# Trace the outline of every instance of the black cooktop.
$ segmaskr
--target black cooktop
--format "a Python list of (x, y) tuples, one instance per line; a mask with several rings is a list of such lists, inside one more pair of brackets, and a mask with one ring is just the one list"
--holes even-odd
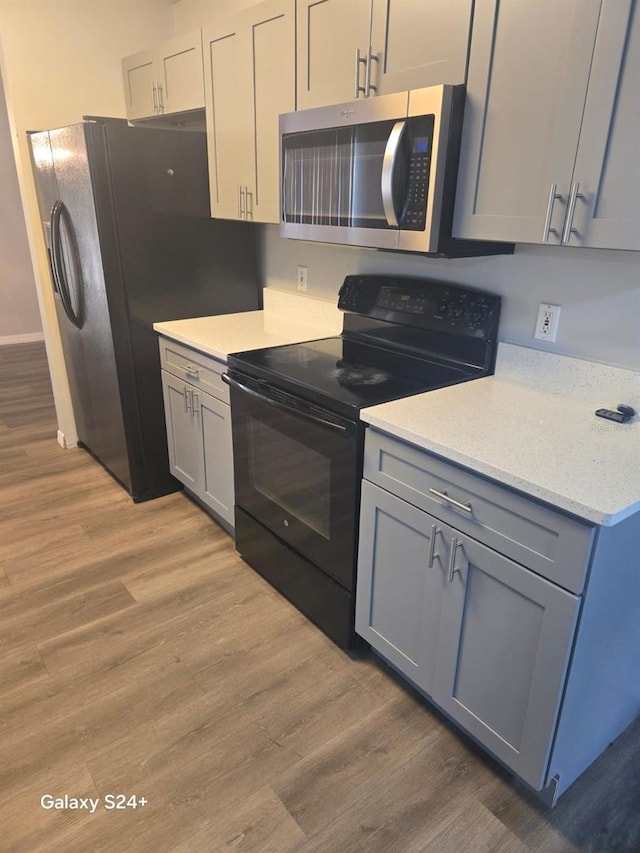
[(360, 408), (438, 388), (473, 377), (475, 372), (409, 355), (340, 336), (301, 343), (239, 353), (229, 357), (229, 367), (231, 371), (239, 370), (266, 382), (348, 415), (356, 416)]
[(355, 420), (361, 408), (462, 382), (492, 372), (495, 359), (496, 337), (501, 299), (492, 294), (442, 282), (389, 276), (347, 276), (340, 291), (338, 307), (345, 312), (344, 331), (341, 336), (232, 354), (228, 359), (229, 370), (238, 380), (238, 373), (250, 376), (263, 387), (277, 388)]

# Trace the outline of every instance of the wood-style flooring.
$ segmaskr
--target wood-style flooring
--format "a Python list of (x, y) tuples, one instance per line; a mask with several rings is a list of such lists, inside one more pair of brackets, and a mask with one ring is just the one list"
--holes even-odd
[[(0, 851), (206, 852), (217, 851), (434, 853), (544, 851), (640, 851), (640, 724), (626, 731), (549, 811), (370, 654), (352, 658), (338, 650), (236, 555), (231, 539), (182, 493), (137, 505), (85, 451), (60, 449), (43, 346), (34, 344), (0, 347)], [(40, 803), (42, 795), (102, 798), (97, 810), (45, 810)], [(147, 798), (146, 806), (107, 811), (104, 797), (122, 793)]]

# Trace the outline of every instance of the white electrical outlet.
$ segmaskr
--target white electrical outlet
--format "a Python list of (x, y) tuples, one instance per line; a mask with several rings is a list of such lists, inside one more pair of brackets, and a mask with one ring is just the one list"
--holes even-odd
[(541, 303), (539, 309), (534, 336), (535, 339), (551, 342), (556, 342), (561, 306), (557, 305)]
[(308, 272), (308, 266), (298, 266), (297, 283), (297, 290), (307, 292)]

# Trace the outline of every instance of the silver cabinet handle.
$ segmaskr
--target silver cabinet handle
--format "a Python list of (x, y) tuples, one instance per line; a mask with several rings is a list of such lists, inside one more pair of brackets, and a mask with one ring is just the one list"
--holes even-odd
[(555, 200), (564, 200), (562, 194), (557, 193), (557, 186), (555, 183), (551, 185), (544, 227), (542, 242), (548, 242), (550, 232), (556, 235), (558, 234), (557, 229), (551, 227), (552, 214)]
[(394, 125), (386, 144), (383, 160), (381, 179), (381, 192), (385, 216), (389, 226), (395, 228), (399, 227), (395, 205), (393, 190), (394, 183), (393, 178), (402, 138), (406, 128), (406, 121), (398, 121)]
[(160, 84), (158, 84), (158, 96), (159, 108), (159, 112), (163, 114), (164, 112), (163, 86)]
[(446, 491), (439, 491), (430, 487), (429, 492), (435, 496), (445, 501), (455, 507), (469, 513), (472, 513), (472, 508), (471, 503), (462, 503), (449, 496)]
[(245, 196), (245, 219), (251, 219), (253, 215), (253, 204), (250, 205), (250, 197), (252, 201), (253, 194), (249, 191), (248, 187), (244, 186)]
[(371, 84), (371, 65), (372, 61), (378, 62), (379, 58), (378, 54), (373, 54), (371, 45), (368, 46), (365, 75), (365, 84), (364, 93), (365, 97), (369, 97), (371, 91), (377, 92), (377, 85)]
[(191, 392), (192, 404), (192, 411), (194, 415), (200, 412), (201, 407), (199, 401), (199, 394), (194, 391)]
[(239, 188), (239, 216), (242, 220), (242, 218), (246, 218), (245, 203), (245, 188), (241, 186)]
[(562, 243), (564, 244), (569, 242), (572, 233), (578, 233), (577, 229), (573, 227), (573, 219), (574, 217), (577, 198), (584, 199), (584, 194), (579, 192), (580, 182), (574, 182), (571, 189), (567, 211), (564, 230), (562, 238)]
[(359, 98), (359, 95), (362, 91), (363, 95), (366, 91), (366, 87), (360, 86), (360, 64), (367, 64), (367, 59), (360, 56), (360, 48), (356, 48), (355, 59), (355, 99)]
[(432, 568), (434, 560), (440, 556), (439, 553), (435, 553), (435, 542), (436, 536), (442, 532), (440, 528), (435, 524), (431, 526), (431, 536), (429, 548), (428, 563), (428, 568)]
[(448, 573), (448, 583), (452, 583), (455, 572), (460, 572), (460, 568), (455, 567), (457, 548), (462, 547), (462, 543), (454, 536), (451, 541), (451, 548), (449, 556)]
[(195, 365), (191, 364), (187, 364), (185, 367), (185, 372), (189, 375), (197, 379), (199, 378), (199, 368)]
[(152, 84), (152, 88), (153, 104), (154, 112), (157, 113), (158, 111), (157, 85), (155, 81)]
[(192, 411), (193, 402), (192, 399), (192, 390), (185, 386), (185, 411), (187, 412)]

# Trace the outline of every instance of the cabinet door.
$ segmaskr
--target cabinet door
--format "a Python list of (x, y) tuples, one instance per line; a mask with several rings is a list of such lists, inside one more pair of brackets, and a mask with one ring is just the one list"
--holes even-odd
[(464, 83), (466, 79), (466, 68), (472, 13), (472, 0), (373, 0), (372, 29), (371, 41), (373, 54), (378, 56), (378, 61), (372, 63), (371, 80), (377, 87), (377, 95), (434, 85)]
[[(521, 0), (476, 0), (472, 33), (461, 160), (453, 230), (456, 237), (540, 243), (560, 243), (590, 71), (601, 0), (538, 0), (524, 4)], [(547, 212), (552, 207), (549, 229), (545, 228)], [(551, 198), (554, 184), (559, 198)]]
[[(356, 73), (356, 50), (360, 51), (362, 59), (366, 59), (370, 38), (371, 12), (371, 0), (297, 0), (297, 109), (350, 101), (357, 97), (356, 86), (364, 86), (365, 68), (363, 63), (359, 65)], [(359, 84), (355, 81), (357, 72)]]
[(387, 659), (427, 693), (431, 693), (443, 592), (446, 582), (445, 570), (447, 549), (446, 542), (438, 531), (443, 527), (433, 517), (372, 484), (364, 480), (362, 495), (356, 601), (356, 631)]
[(207, 136), (211, 206), (211, 216), (227, 219), (245, 219), (247, 174), (254, 157), (254, 145), (252, 103), (252, 67), (249, 61), (248, 31), (242, 28), (242, 17), (203, 31)]
[(444, 595), (433, 698), (454, 719), (535, 789), (542, 789), (569, 658), (579, 599), (486, 547), (450, 529), (445, 535), (454, 537), (451, 548), (458, 542), (453, 570)]
[(637, 145), (640, 138), (640, 110), (638, 106), (638, 82), (640, 78), (640, 9), (629, 0), (604, 0), (600, 20), (574, 174), (574, 192), (582, 194), (582, 198), (577, 197), (572, 222), (575, 231), (567, 232), (568, 244), (617, 249), (640, 250), (640, 170), (637, 164)]
[(126, 114), (128, 119), (133, 120), (157, 115), (156, 68), (154, 51), (147, 50), (122, 59), (122, 65), (125, 93)]
[(230, 525), (234, 526), (234, 502), (233, 453), (230, 410), (229, 405), (201, 391), (194, 391), (193, 415), (200, 428), (203, 457), (203, 481), (199, 496), (203, 501)]
[(195, 493), (199, 492), (202, 479), (202, 444), (200, 420), (193, 416), (193, 387), (162, 371), (162, 382), (169, 455), (170, 471), (174, 476)]
[(247, 218), (254, 221), (278, 223), (280, 219), (279, 181), (279, 133), (278, 120), (279, 114), (293, 111), (295, 107), (295, 11), (294, 0), (275, 0), (275, 2), (263, 3), (249, 11), (248, 23), (250, 55), (253, 72), (254, 96), (252, 101), (253, 121), (255, 144), (251, 159), (246, 163), (246, 179), (249, 183), (249, 197), (247, 201)]
[(182, 35), (163, 43), (159, 49), (157, 59), (160, 111), (165, 114), (204, 108), (204, 86), (201, 30)]

